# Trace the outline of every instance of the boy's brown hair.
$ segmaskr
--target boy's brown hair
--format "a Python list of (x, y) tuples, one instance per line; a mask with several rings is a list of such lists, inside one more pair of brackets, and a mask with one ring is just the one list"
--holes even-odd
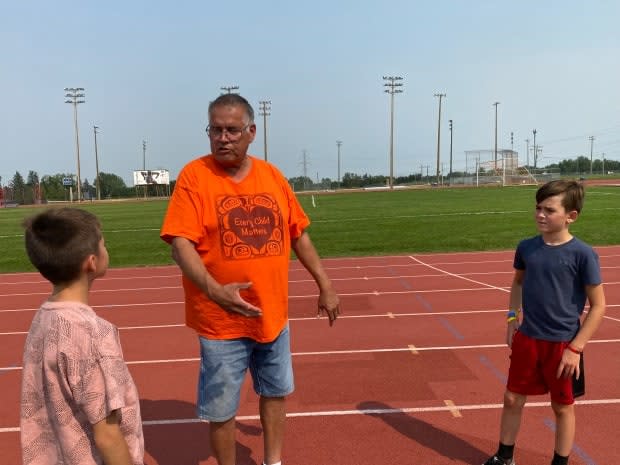
[(555, 180), (547, 183), (540, 187), (536, 193), (536, 202), (539, 203), (550, 197), (563, 194), (562, 201), (562, 205), (567, 212), (573, 211), (581, 212), (583, 205), (585, 195), (583, 185), (577, 181), (569, 180)]
[(97, 217), (91, 213), (84, 210), (73, 208), (53, 208), (28, 218), (24, 222), (26, 251), (31, 262), (45, 278), (53, 284), (60, 284), (72, 282), (79, 277), (84, 260), (91, 254), (98, 255), (99, 251), (99, 243), (102, 237), (101, 225)]

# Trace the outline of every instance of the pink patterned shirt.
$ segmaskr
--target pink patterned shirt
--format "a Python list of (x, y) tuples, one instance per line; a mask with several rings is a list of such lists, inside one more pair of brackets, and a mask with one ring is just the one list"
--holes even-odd
[(20, 423), (23, 465), (102, 465), (103, 460), (94, 442), (93, 424), (104, 419), (115, 410), (119, 410), (120, 425), (135, 465), (143, 465), (144, 445), (137, 389), (124, 361), (117, 328), (109, 322), (97, 316), (90, 306), (76, 302), (45, 302), (35, 315), (26, 342), (24, 351)]

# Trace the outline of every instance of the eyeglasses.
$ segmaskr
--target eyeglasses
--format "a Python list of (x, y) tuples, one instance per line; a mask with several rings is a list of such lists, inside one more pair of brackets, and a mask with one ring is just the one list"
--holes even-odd
[(241, 128), (235, 127), (231, 127), (207, 126), (206, 131), (209, 137), (219, 138), (225, 133), (227, 134), (229, 139), (236, 139), (240, 138), (241, 134), (252, 124), (248, 122), (248, 124)]

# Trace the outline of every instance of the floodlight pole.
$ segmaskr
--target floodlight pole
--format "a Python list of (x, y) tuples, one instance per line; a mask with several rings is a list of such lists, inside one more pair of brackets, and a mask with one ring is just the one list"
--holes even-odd
[(267, 141), (267, 118), (270, 114), (269, 112), (271, 109), (270, 104), (271, 106), (271, 101), (259, 101), (260, 107), (260, 115), (263, 116), (263, 121), (264, 143), (264, 160), (266, 161), (268, 160)]
[(441, 121), (441, 108), (442, 98), (447, 96), (445, 93), (437, 93), (433, 95), (439, 98), (438, 124), (437, 139), (437, 152), (436, 167), (437, 185), (440, 186), (440, 143)]
[(527, 166), (529, 171), (529, 139), (525, 139), (526, 145), (526, 168)]
[(338, 166), (337, 179), (338, 181), (337, 186), (340, 187), (341, 177), (341, 169), (340, 171), (341, 165), (341, 154), (340, 150), (342, 143), (342, 141), (338, 140), (336, 141), (337, 147), (337, 163), (338, 161), (337, 168)]
[(404, 85), (400, 82), (396, 82), (404, 79), (399, 76), (383, 76), (383, 80), (387, 81), (384, 85), (386, 93), (390, 94), (390, 137), (389, 160), (390, 169), (389, 180), (389, 188), (393, 190), (394, 178), (394, 171), (393, 167), (394, 163), (393, 158), (393, 152), (394, 120), (394, 94), (403, 92), (403, 90), (398, 88)]
[(497, 170), (497, 106), (498, 106), (500, 102), (495, 102), (494, 101), (493, 106), (495, 106), (495, 134), (494, 153), (494, 169)]
[(146, 161), (145, 163), (146, 157), (146, 142), (144, 139), (142, 142), (143, 160), (143, 170), (146, 170)]
[(453, 159), (452, 155), (453, 139), (453, 120), (451, 119), (449, 120), (450, 140), (450, 159), (449, 172), (449, 183), (451, 186), (452, 172), (453, 168), (452, 167), (452, 163)]
[[(146, 141), (144, 140), (142, 141), (143, 159), (143, 171), (146, 171), (146, 161), (145, 163), (146, 157)], [(144, 197), (145, 199), (147, 198), (148, 182), (144, 187)]]
[(85, 102), (84, 97), (85, 97), (84, 88), (79, 87), (77, 88), (64, 88), (66, 101), (65, 102), (73, 105), (74, 115), (74, 121), (75, 139), (76, 147), (77, 169), (77, 187), (78, 201), (82, 201), (81, 192), (80, 158), (79, 147), (79, 137), (77, 113), (77, 105)]
[(94, 135), (95, 150), (96, 166), (96, 188), (97, 200), (101, 200), (100, 193), (100, 179), (98, 163), (98, 158), (97, 139), (97, 135), (99, 127), (95, 125), (94, 127), (93, 125)]
[(236, 92), (231, 92), (239, 89), (239, 86), (235, 85), (232, 86), (224, 86), (220, 87), (221, 90), (226, 91), (226, 93), (230, 94), (231, 93), (238, 93)]

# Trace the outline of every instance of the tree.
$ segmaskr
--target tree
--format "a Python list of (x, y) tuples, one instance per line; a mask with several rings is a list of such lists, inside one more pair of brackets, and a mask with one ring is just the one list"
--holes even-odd
[(37, 172), (32, 170), (30, 170), (27, 177), (27, 182), (25, 183), (29, 186), (33, 186), (39, 183), (39, 177)]
[(69, 187), (63, 185), (63, 178), (72, 178), (72, 175), (67, 173), (60, 173), (52, 175), (44, 175), (40, 181), (42, 196), (42, 198), (52, 201), (65, 201), (69, 200)]
[(314, 184), (309, 177), (299, 176), (301, 177), (294, 177), (289, 179), (289, 183), (290, 183), (294, 191), (298, 191), (307, 190), (312, 188)]
[(10, 182), (9, 181), (9, 186), (12, 190), (13, 194), (13, 200), (21, 204), (25, 203), (25, 184), (23, 176), (17, 171)]
[(101, 172), (99, 177), (101, 185), (100, 190), (102, 198), (115, 198), (131, 196), (132, 192), (126, 185), (123, 179), (119, 176), (114, 174)]
[(93, 194), (94, 190), (95, 190), (93, 186), (90, 185), (87, 178), (86, 177), (82, 183), (82, 195), (85, 201), (86, 200), (92, 200), (94, 196)]

